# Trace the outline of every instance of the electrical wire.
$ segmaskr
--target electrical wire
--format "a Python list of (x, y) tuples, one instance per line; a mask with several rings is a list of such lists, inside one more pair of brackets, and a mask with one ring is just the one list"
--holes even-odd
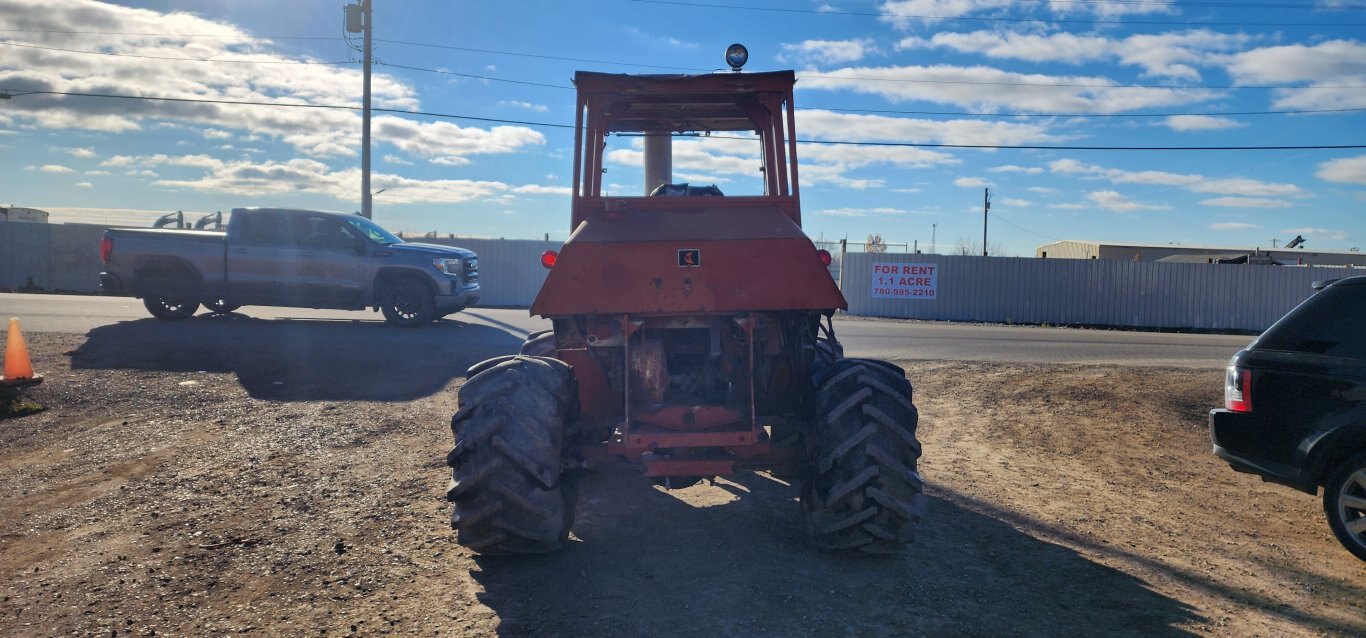
[(1120, 113), (1000, 113), (974, 112), (894, 110), (841, 108), (806, 107), (797, 109), (801, 111), (820, 110), (826, 111), (877, 114), (994, 117), (1021, 118), (1126, 118), (1198, 116), (1214, 117), (1315, 114), (1364, 112), (1366, 108), (1307, 109), (1289, 110), (1206, 112)]
[(689, 67), (658, 65), (568, 57), (503, 51), (415, 42), (398, 40), (380, 39), (374, 39), (375, 42), (468, 52), (493, 54), (497, 55), (572, 62), (670, 70), (678, 70), (704, 72), (709, 72), (713, 69)]
[[(1220, 146), (1094, 146), (962, 144), (797, 139), (798, 144), (842, 145), (849, 146), (1023, 150), (1059, 150), (1136, 151), (1262, 151), (1285, 150), (1345, 150), (1366, 148), (1366, 144), (1308, 145)], [(196, 103), (295, 108), (331, 109), (359, 111), (364, 109), (358, 106), (297, 103), (287, 103), (201, 98), (180, 98), (93, 93), (50, 91), (33, 91), (21, 92), (0, 88), (0, 92), (8, 93), (13, 97), (28, 95), (58, 95), (63, 96)], [(372, 108), (373, 112), (400, 114), (563, 129), (573, 129), (573, 125), (400, 109)], [(710, 139), (745, 140), (756, 139), (751, 137), (708, 135)], [(640, 133), (617, 133), (617, 137), (642, 137)], [(695, 134), (675, 134), (674, 137), (702, 137)]]
[(1273, 27), (1366, 27), (1366, 23), (1354, 23), (1333, 21), (1304, 23), (1294, 22), (1278, 22), (1186, 21), (1126, 20), (1103, 20), (1022, 18), (965, 16), (942, 16), (869, 12), (771, 7), (762, 7), (668, 0), (625, 0), (636, 3), (759, 12), (771, 12), (795, 14), (834, 15), (887, 18), (900, 18), (941, 21), (967, 21), (1001, 23), (1062, 24), (1110, 24), (1160, 26), (1190, 26), (1195, 23), (1204, 26)]
[(572, 86), (532, 82), (499, 78), (434, 69), (375, 61), (376, 66), (385, 66), (409, 70), (447, 75), (481, 80), (516, 84), (561, 89), (574, 90)]
[(205, 59), (201, 58), (189, 58), (169, 56), (154, 56), (148, 55), (79, 50), (43, 46), (5, 41), (0, 41), (0, 46), (6, 46), (71, 53), (92, 55), (192, 62), (206, 62), (256, 64), (311, 65), (324, 65), (329, 66), (355, 64), (355, 62), (345, 61), (332, 62), (320, 61), (266, 60)]

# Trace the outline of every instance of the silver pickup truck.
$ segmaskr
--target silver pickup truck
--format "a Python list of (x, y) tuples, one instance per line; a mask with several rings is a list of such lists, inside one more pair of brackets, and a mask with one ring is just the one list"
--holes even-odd
[(202, 303), (213, 313), (227, 313), (245, 305), (361, 310), (367, 307), (382, 311), (389, 324), (414, 328), (476, 304), (480, 296), (477, 257), (472, 251), (440, 245), (408, 243), (362, 216), (309, 210), (266, 208), (234, 208), (225, 232), (153, 229), (109, 229), (101, 239), (102, 291), (141, 297), (147, 310), (160, 319), (172, 320), (192, 317)]

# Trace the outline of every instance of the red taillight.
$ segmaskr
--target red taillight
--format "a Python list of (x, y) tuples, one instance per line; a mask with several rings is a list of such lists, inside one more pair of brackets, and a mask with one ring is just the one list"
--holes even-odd
[(553, 268), (558, 258), (558, 253), (553, 250), (546, 250), (541, 255), (540, 262), (543, 267), (547, 269)]
[(107, 264), (111, 259), (113, 247), (113, 242), (112, 238), (106, 236), (101, 238), (100, 245), (100, 255), (102, 262)]
[(817, 251), (819, 258), (824, 266), (830, 266), (832, 262), (832, 256), (827, 250), (821, 249)]
[(1225, 394), (1225, 406), (1228, 410), (1236, 412), (1251, 412), (1252, 408), (1251, 401), (1251, 382), (1252, 374), (1251, 370), (1244, 368), (1238, 368), (1230, 366), (1226, 371)]

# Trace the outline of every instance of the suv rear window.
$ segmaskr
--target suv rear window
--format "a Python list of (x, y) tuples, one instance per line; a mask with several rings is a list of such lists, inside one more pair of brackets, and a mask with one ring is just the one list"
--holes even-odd
[(1319, 292), (1268, 329), (1256, 342), (1255, 349), (1261, 349), (1310, 353), (1366, 360), (1366, 330), (1362, 327), (1366, 319), (1366, 285), (1333, 285)]

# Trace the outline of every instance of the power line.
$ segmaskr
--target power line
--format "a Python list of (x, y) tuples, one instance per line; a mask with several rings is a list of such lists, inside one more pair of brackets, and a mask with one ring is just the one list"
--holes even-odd
[(399, 68), (414, 71), (426, 72), (460, 77), (490, 81), (542, 87), (573, 90), (572, 86), (541, 83), (507, 79), (485, 76), (461, 73), (443, 70), (395, 64), (380, 61), (376, 61), (375, 65)]
[(1307, 109), (1291, 110), (1245, 111), (1214, 112), (1148, 113), (1000, 113), (974, 112), (895, 110), (840, 108), (806, 107), (797, 110), (803, 111), (818, 110), (859, 113), (952, 116), (1027, 118), (1125, 118), (1198, 116), (1215, 117), (1310, 114), (1364, 112), (1366, 108)]
[[(0, 89), (14, 97), (26, 95), (48, 95), (154, 101), (274, 107), (324, 109), (360, 111), (364, 109), (360, 106), (299, 103), (288, 103), (202, 98), (182, 98), (77, 92), (43, 91), (11, 92), (7, 89)], [(537, 127), (572, 129), (574, 125), (473, 116), (424, 111), (384, 108), (371, 108), (375, 112), (424, 116), (451, 119), (457, 119), (507, 124), (514, 124)]]
[(848, 77), (816, 72), (802, 74), (798, 77), (818, 78), (830, 81), (864, 81), (910, 83), (915, 84), (937, 84), (991, 86), (1088, 88), (1120, 89), (1133, 88), (1182, 90), (1259, 90), (1288, 89), (1299, 90), (1322, 89), (1366, 89), (1366, 85), (1321, 85), (1305, 87), (1282, 85), (1171, 85), (1078, 83), (1009, 82), (1003, 81), (957, 80), (895, 78), (877, 77)]
[(1050, 239), (1057, 241), (1063, 241), (1059, 238), (1042, 234), (1028, 229), (1018, 225), (1008, 220), (997, 209), (995, 216), (996, 220), (1004, 223), (1024, 232), (1037, 236), (1041, 238)]
[(1326, 22), (1297, 23), (1293, 22), (1271, 22), (1183, 21), (1129, 20), (1099, 20), (990, 17), (964, 16), (942, 16), (849, 11), (745, 6), (671, 0), (626, 0), (638, 3), (759, 12), (771, 12), (795, 14), (830, 15), (889, 18), (901, 18), (946, 21), (967, 21), (1001, 23), (1066, 24), (1111, 24), (1165, 26), (1189, 26), (1196, 24), (1204, 26), (1273, 27), (1363, 27), (1366, 23)]
[(338, 40), (342, 39), (335, 36), (280, 36), (272, 35), (252, 36), (241, 34), (232, 35), (226, 34), (197, 34), (141, 32), (61, 30), (13, 28), (15, 29), (0, 29), (0, 33), (36, 33), (78, 35), (116, 35), (189, 38), (259, 40)]
[(0, 41), (0, 45), (15, 47), (81, 54), (163, 60), (195, 62), (209, 62), (255, 64), (317, 65), (326, 65), (330, 66), (356, 64), (349, 61), (340, 62), (275, 60), (247, 60), (190, 58), (167, 56), (159, 56), (79, 50), (51, 47), (5, 41)]
[[(1019, 150), (1069, 150), (1142, 151), (1260, 151), (1283, 150), (1346, 150), (1366, 148), (1366, 144), (1328, 145), (1234, 146), (1152, 146), (1148, 147), (1094, 146), (961, 144), (797, 139), (796, 143), (809, 144), (858, 146)], [(199, 98), (180, 98), (52, 91), (15, 92), (10, 97), (26, 95), (51, 95), (192, 103), (202, 103), (297, 108), (361, 110), (359, 106), (298, 103), (287, 103)], [(414, 110), (373, 108), (378, 112), (511, 124), (549, 128), (572, 129), (574, 125), (483, 117)], [(736, 136), (706, 136), (711, 139), (746, 140), (756, 139)], [(638, 137), (644, 134), (616, 134), (620, 137)], [(699, 137), (701, 136), (676, 134), (675, 137)]]
[(568, 57), (492, 50), (406, 41), (381, 39), (375, 39), (375, 42), (460, 51), (466, 52), (485, 53), (503, 56), (509, 56), (607, 65), (674, 70), (709, 72), (713, 70), (702, 68), (658, 65)]

